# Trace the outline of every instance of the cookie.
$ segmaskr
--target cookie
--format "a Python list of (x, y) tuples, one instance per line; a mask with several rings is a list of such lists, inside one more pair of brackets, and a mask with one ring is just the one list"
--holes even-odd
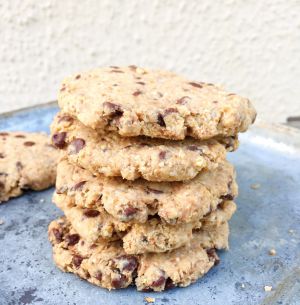
[[(235, 211), (236, 207), (233, 201), (227, 201), (227, 205), (225, 209), (219, 208), (208, 215), (219, 220), (215, 222), (206, 221), (206, 217), (196, 222), (177, 225), (176, 226), (166, 225), (157, 220), (151, 220), (145, 224), (134, 224), (128, 233), (122, 238), (124, 251), (128, 254), (138, 254), (151, 252), (158, 253), (162, 253), (168, 251), (173, 250), (190, 243), (194, 236), (201, 234), (208, 244), (210, 240), (215, 241), (213, 247), (217, 249), (228, 249), (228, 222)], [(223, 232), (225, 238), (216, 238), (220, 236), (219, 231)]]
[[(59, 114), (55, 119), (52, 125), (52, 143), (59, 148), (64, 149), (67, 157), (69, 161), (82, 167), (96, 174), (102, 174), (106, 176), (120, 176), (125, 179), (130, 180), (134, 180), (141, 177), (150, 181), (179, 181), (192, 179), (200, 172), (205, 169), (209, 170), (214, 168), (225, 159), (226, 153), (225, 147), (215, 140), (203, 142), (190, 138), (183, 141), (175, 141), (142, 137), (127, 138), (121, 137), (116, 132), (108, 132), (104, 135), (100, 135), (93, 129), (86, 127), (77, 120), (65, 114)], [(234, 150), (237, 146), (237, 139), (231, 137), (228, 142), (227, 146), (229, 150)]]
[[(200, 231), (193, 238), (189, 244), (172, 251), (160, 254), (151, 253), (138, 255), (130, 255), (126, 254), (120, 241), (116, 241), (112, 242), (102, 241), (96, 244), (85, 241), (72, 227), (64, 216), (50, 224), (48, 232), (51, 243), (53, 247), (53, 257), (56, 264), (62, 271), (71, 272), (88, 281), (93, 284), (109, 289), (116, 289), (125, 288), (132, 284), (136, 284), (138, 290), (149, 291), (149, 290), (160, 291), (177, 286), (185, 287), (192, 283), (209, 271), (213, 266), (219, 262), (219, 259), (214, 248), (214, 240), (210, 240), (208, 236), (203, 236)], [(219, 231), (216, 231), (214, 238), (219, 239), (228, 239), (228, 235), (222, 231), (225, 228), (219, 227)]]
[(178, 248), (183, 245), (189, 243), (195, 231), (200, 229), (213, 231), (215, 227), (220, 225), (228, 221), (236, 210), (235, 202), (230, 201), (226, 201), (219, 205), (217, 210), (210, 213), (203, 218), (193, 222), (179, 224), (175, 226), (166, 223), (157, 218), (150, 219), (145, 223), (123, 222), (119, 221), (111, 216), (101, 207), (97, 209), (89, 209), (69, 206), (68, 198), (61, 197), (61, 199), (57, 206), (62, 209), (66, 217), (70, 222), (72, 226), (83, 239), (91, 243), (94, 243), (104, 239), (111, 240), (122, 239), (124, 251), (128, 254), (138, 254), (148, 252), (154, 252), (158, 253), (167, 251)]
[(70, 163), (66, 160), (62, 160), (58, 165), (56, 187), (56, 191), (53, 198), (55, 203), (59, 203), (65, 200), (67, 195), (69, 205), (93, 209), (102, 206), (110, 215), (119, 220), (125, 222), (132, 220), (136, 222), (144, 223), (148, 220), (149, 216), (157, 215), (162, 220), (170, 224), (185, 223), (199, 220), (211, 211), (215, 210), (218, 204), (225, 200), (233, 200), (237, 194), (237, 185), (235, 181), (235, 172), (233, 166), (226, 161), (211, 171), (204, 171), (191, 180), (182, 182), (152, 182), (141, 179), (133, 181), (127, 181), (120, 178), (109, 178), (102, 176), (95, 176), (88, 171)]
[(51, 145), (47, 135), (39, 133), (11, 132), (0, 132), (0, 202), (7, 201), (9, 198), (18, 196), (22, 194), (24, 190), (29, 189), (38, 190), (42, 190), (54, 185), (56, 176), (56, 168), (60, 152)]
[(78, 118), (83, 124), (99, 131), (108, 130), (116, 131), (122, 136), (129, 137), (143, 135), (152, 137), (181, 140), (188, 136), (203, 140), (215, 137), (228, 137), (244, 131), (254, 122), (256, 115), (255, 109), (249, 100), (233, 93), (228, 92), (212, 84), (192, 81), (167, 71), (145, 69), (132, 66), (127, 67), (116, 67), (100, 68), (66, 78), (63, 82), (58, 97), (58, 102), (62, 111)]

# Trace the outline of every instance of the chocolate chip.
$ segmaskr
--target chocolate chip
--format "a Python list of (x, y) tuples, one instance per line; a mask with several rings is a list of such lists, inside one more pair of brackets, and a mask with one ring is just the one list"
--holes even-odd
[(171, 278), (167, 278), (166, 283), (164, 289), (166, 290), (171, 289), (175, 287), (176, 287), (176, 286), (172, 280)]
[(234, 93), (231, 93), (227, 94), (227, 96), (233, 96), (237, 94)]
[(195, 82), (189, 82), (190, 85), (194, 87), (200, 88), (204, 87), (200, 84)]
[(55, 228), (51, 230), (53, 231), (52, 232), (55, 237), (57, 242), (62, 242), (63, 238), (63, 236), (62, 232), (59, 232), (61, 231)]
[(16, 138), (26, 138), (26, 136), (24, 135), (15, 135)]
[(162, 127), (166, 127), (166, 125), (162, 114), (160, 112), (157, 116), (157, 123)]
[(76, 191), (80, 191), (84, 188), (83, 187), (86, 183), (86, 181), (82, 181), (77, 183), (72, 187), (72, 190)]
[(119, 289), (125, 287), (127, 278), (126, 277), (125, 275), (121, 274), (116, 274), (114, 278), (113, 278), (111, 283), (112, 287), (116, 288), (114, 289)]
[(58, 123), (60, 123), (64, 121), (66, 122), (70, 122), (70, 123), (74, 121), (74, 120), (71, 116), (67, 115), (63, 115), (65, 116), (60, 117), (58, 121)]
[(146, 192), (149, 193), (150, 192), (156, 194), (162, 194), (163, 192), (163, 191), (155, 189), (148, 187), (147, 188)]
[(218, 104), (218, 101), (214, 101), (211, 103)]
[(72, 262), (76, 268), (79, 268), (83, 260), (83, 259), (84, 258), (79, 255), (74, 255), (72, 259)]
[(69, 154), (75, 154), (77, 153), (84, 148), (85, 144), (85, 140), (84, 140), (80, 138), (76, 138), (78, 139), (74, 139), (69, 145)]
[(65, 91), (66, 88), (64, 87), (63, 87), (59, 90), (62, 91), (60, 92)]
[(138, 265), (137, 260), (134, 256), (128, 255), (122, 255), (120, 256), (115, 258), (114, 261), (116, 263), (120, 262), (119, 263), (120, 267), (119, 268), (121, 272), (126, 271), (130, 272), (134, 271), (137, 267)]
[(231, 194), (224, 194), (226, 195), (222, 195), (221, 194), (220, 199), (225, 200), (233, 200), (234, 198), (235, 197)]
[(215, 249), (214, 248), (210, 248), (206, 250), (207, 253), (209, 257), (215, 257), (216, 253)]
[(76, 75), (75, 79), (80, 79), (81, 77), (81, 75), (79, 74), (77, 75)]
[(187, 145), (187, 149), (191, 151), (195, 151), (200, 150), (198, 149), (200, 148), (195, 145), (189, 145), (188, 147)]
[(35, 142), (31, 141), (27, 141), (23, 143), (25, 146), (30, 147), (35, 145)]
[(78, 243), (80, 239), (80, 236), (77, 234), (71, 234), (66, 236), (66, 241), (68, 245), (68, 246), (72, 246)]
[(23, 165), (19, 160), (17, 163), (16, 161), (16, 166), (17, 170), (22, 170), (23, 169)]
[(83, 213), (86, 217), (91, 218), (96, 217), (101, 214), (100, 213), (100, 212), (96, 210), (92, 209), (86, 209)]
[(114, 70), (109, 71), (112, 73), (125, 73), (123, 71), (114, 69)]
[(158, 279), (152, 282), (151, 286), (154, 287), (158, 287), (164, 285), (165, 285), (166, 279), (164, 275), (161, 275)]
[(4, 172), (0, 172), (0, 176), (8, 176), (8, 174)]
[(3, 153), (0, 153), (0, 159), (6, 158), (5, 157)]
[(159, 158), (160, 160), (164, 160), (166, 157), (167, 152), (165, 151), (160, 151), (159, 154)]
[(8, 136), (9, 134), (10, 133), (4, 132), (0, 132), (0, 136)]
[(67, 133), (65, 132), (59, 132), (61, 133), (57, 133), (52, 136), (52, 142), (55, 146), (56, 147), (60, 149), (64, 148), (66, 144), (65, 140), (66, 138)]
[[(148, 243), (148, 238), (147, 237), (143, 235), (141, 239), (142, 242), (144, 243)], [(149, 221), (149, 216), (148, 219)]]
[(136, 70), (137, 68), (137, 66), (133, 65), (129, 65), (128, 67), (132, 70)]
[(102, 279), (102, 272), (101, 271), (97, 271), (94, 276), (98, 281), (101, 281)]
[(137, 96), (143, 93), (141, 92), (143, 91), (138, 90), (136, 91), (131, 95), (136, 96)]
[(128, 217), (134, 215), (137, 211), (137, 209), (129, 205), (129, 206), (124, 209), (124, 213), (126, 217)]
[(110, 114), (110, 115), (117, 116), (121, 116), (123, 113), (123, 111), (120, 105), (109, 102), (105, 102), (104, 104), (103, 102), (103, 106), (109, 108), (111, 113)]
[(181, 98), (177, 100), (176, 104), (184, 105), (187, 104), (188, 100), (191, 99), (189, 96), (185, 96), (181, 97)]
[(116, 69), (120, 69), (120, 67), (118, 66), (110, 66), (110, 68)]
[(138, 82), (136, 82), (136, 84), (145, 85), (145, 83), (140, 81)]
[(165, 116), (172, 113), (178, 113), (178, 110), (175, 108), (167, 108), (164, 113), (165, 115)]
[(213, 248), (209, 249), (206, 250), (206, 251), (209, 258), (213, 260), (214, 260), (214, 264), (215, 266), (219, 264), (220, 262), (220, 260), (217, 254), (215, 249)]

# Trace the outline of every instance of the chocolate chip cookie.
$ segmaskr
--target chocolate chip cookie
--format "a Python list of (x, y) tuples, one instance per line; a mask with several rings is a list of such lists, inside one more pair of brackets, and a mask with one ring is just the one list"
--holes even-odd
[(191, 180), (182, 182), (152, 182), (140, 179), (133, 181), (127, 181), (120, 178), (109, 178), (102, 176), (95, 176), (88, 171), (78, 166), (71, 164), (66, 160), (62, 160), (58, 166), (57, 174), (56, 191), (53, 198), (55, 203), (60, 204), (65, 201), (67, 196), (69, 205), (93, 209), (98, 207), (102, 207), (111, 215), (119, 221), (126, 222), (134, 220), (136, 222), (145, 223), (149, 217), (155, 215), (165, 222), (173, 225), (175, 224), (196, 221), (202, 218), (203, 216), (216, 209), (217, 205), (225, 200), (233, 200), (237, 194), (237, 185), (235, 181), (235, 172), (233, 166), (226, 161), (220, 163), (218, 167), (210, 171), (204, 171)]
[(141, 177), (150, 181), (179, 181), (192, 179), (203, 170), (209, 170), (217, 167), (219, 163), (225, 161), (226, 149), (232, 151), (237, 148), (238, 141), (235, 137), (222, 139), (223, 145), (216, 140), (212, 140), (200, 142), (192, 138), (188, 138), (184, 141), (175, 141), (160, 139), (154, 139), (143, 137), (134, 137), (130, 138), (120, 137), (116, 132), (108, 132), (104, 135), (100, 135), (94, 130), (85, 126), (77, 120), (68, 115), (61, 113), (54, 120), (52, 124), (52, 143), (57, 147), (64, 150), (69, 161), (82, 167), (96, 174), (102, 174), (106, 176), (120, 176), (128, 180), (134, 180)]
[(204, 217), (193, 222), (177, 224), (176, 226), (168, 224), (157, 217), (150, 218), (146, 223), (124, 222), (118, 220), (110, 215), (101, 207), (94, 209), (89, 209), (77, 207), (70, 207), (68, 196), (62, 197), (60, 201), (56, 204), (64, 213), (66, 217), (74, 229), (81, 235), (83, 239), (89, 242), (94, 243), (104, 239), (111, 240), (123, 239), (123, 249), (128, 254), (138, 254), (148, 252), (165, 252), (179, 247), (188, 243), (192, 238), (194, 232), (200, 229), (212, 231), (217, 227), (228, 221), (236, 210), (236, 204), (232, 201), (225, 201), (220, 204), (217, 209)]
[[(96, 243), (90, 243), (84, 240), (72, 227), (66, 218), (63, 217), (50, 224), (48, 234), (53, 247), (53, 255), (56, 265), (62, 270), (66, 272), (71, 272), (88, 281), (93, 284), (109, 289), (118, 289), (127, 287), (131, 284), (135, 283), (138, 290), (149, 291), (149, 290), (160, 291), (177, 286), (185, 287), (196, 281), (211, 269), (215, 264), (219, 263), (219, 259), (214, 248), (215, 243), (212, 236), (203, 235), (201, 231), (196, 234), (189, 244), (172, 251), (158, 254), (152, 253), (137, 255), (130, 255), (126, 254), (120, 241), (109, 242), (103, 241)], [(216, 232), (213, 238), (217, 239), (228, 239), (228, 235), (223, 233), (221, 226)]]
[(113, 67), (101, 68), (71, 76), (64, 80), (60, 89), (58, 100), (59, 105), (62, 111), (78, 118), (83, 124), (99, 131), (108, 130), (116, 131), (122, 136), (136, 136), (143, 135), (152, 137), (181, 140), (188, 136), (203, 140), (215, 137), (228, 137), (244, 131), (255, 121), (256, 111), (249, 100), (233, 93), (228, 92), (212, 84), (192, 81), (167, 71), (145, 69), (134, 66), (128, 67)]
[(41, 190), (50, 187), (55, 183), (56, 175), (56, 168), (60, 152), (52, 146), (47, 135), (39, 133), (11, 132), (0, 132), (0, 202), (7, 201), (9, 198), (21, 195), (25, 189)]

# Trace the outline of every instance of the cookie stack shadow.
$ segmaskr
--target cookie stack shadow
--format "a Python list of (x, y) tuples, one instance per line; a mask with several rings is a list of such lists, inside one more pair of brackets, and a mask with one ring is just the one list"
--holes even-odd
[(132, 66), (121, 68), (115, 66), (73, 76), (65, 80), (59, 93), (59, 104), (61, 111), (54, 119), (51, 128), (53, 145), (64, 152), (57, 169), (56, 190), (52, 200), (66, 215), (49, 224), (49, 238), (53, 247), (53, 255), (56, 265), (64, 271), (74, 273), (92, 283), (108, 289), (124, 288), (133, 284), (141, 291), (160, 291), (177, 286), (185, 287), (194, 282), (219, 263), (217, 250), (228, 249), (229, 221), (236, 209), (234, 198), (238, 195), (234, 168), (226, 159), (227, 152), (236, 150), (238, 146), (237, 132), (245, 131), (255, 118), (255, 111), (247, 99), (228, 93), (210, 84), (191, 82), (170, 72), (147, 70)]

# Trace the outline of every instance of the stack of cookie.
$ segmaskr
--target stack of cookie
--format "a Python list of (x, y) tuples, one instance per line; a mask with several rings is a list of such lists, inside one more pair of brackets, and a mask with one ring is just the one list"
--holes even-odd
[(58, 165), (54, 202), (64, 212), (65, 216), (52, 222), (49, 227), (49, 238), (53, 246), (54, 259), (58, 267), (65, 271), (74, 273), (94, 284), (110, 289), (124, 288), (134, 283), (138, 290), (150, 290), (159, 291), (176, 286), (187, 286), (202, 276), (219, 261), (216, 249), (227, 249), (229, 231), (228, 222), (237, 207), (233, 201), (237, 194), (234, 168), (226, 159), (226, 152), (235, 150), (238, 145), (237, 134), (246, 130), (254, 121), (256, 114), (249, 100), (227, 92), (211, 84), (192, 82), (170, 72), (142, 69), (135, 66), (123, 67), (114, 66), (76, 75), (65, 80), (60, 90), (59, 99), (60, 112), (54, 120), (51, 131), (53, 144), (64, 151), (64, 157)]

